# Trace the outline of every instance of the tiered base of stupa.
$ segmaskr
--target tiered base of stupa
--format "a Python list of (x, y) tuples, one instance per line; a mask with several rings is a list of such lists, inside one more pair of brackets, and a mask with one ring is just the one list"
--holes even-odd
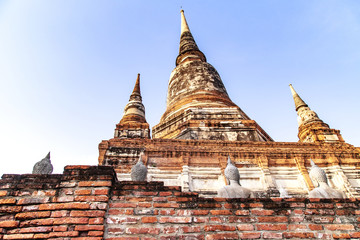
[(138, 139), (112, 139), (100, 142), (99, 165), (114, 166), (119, 181), (130, 180), (130, 169), (137, 161), (141, 151), (145, 150), (144, 164), (148, 167), (148, 181), (162, 181), (168, 186), (181, 186), (183, 191), (192, 191), (207, 197), (215, 196), (218, 190), (226, 184), (223, 172), (227, 163), (227, 156), (229, 156), (239, 169), (241, 185), (254, 191), (257, 197), (282, 196), (307, 197), (309, 191), (314, 188), (308, 174), (311, 159), (319, 166), (325, 170), (329, 179), (330, 186), (344, 192), (347, 197), (360, 197), (360, 174), (359, 157), (360, 149), (345, 143), (332, 144), (326, 143), (299, 143), (265, 142), (220, 141), (210, 140), (139, 139)]

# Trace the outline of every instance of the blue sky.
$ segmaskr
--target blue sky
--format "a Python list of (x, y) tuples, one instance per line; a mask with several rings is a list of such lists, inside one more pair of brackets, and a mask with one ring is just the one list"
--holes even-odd
[(184, 9), (190, 28), (199, 47), (205, 54), (209, 63), (217, 69), (233, 101), (265, 130), (276, 141), (297, 141), (297, 118), (288, 84), (291, 83), (308, 105), (331, 127), (340, 130), (346, 142), (360, 147), (359, 101), (360, 51), (360, 2), (356, 0), (334, 0), (212, 1), (206, 0), (190, 1), (126, 1), (110, 0), (106, 1), (12, 0), (0, 0), (0, 139), (2, 166), (0, 173), (30, 173), (34, 163), (41, 159), (51, 150), (55, 173), (61, 173), (65, 165), (87, 164), (96, 165), (100, 140), (112, 138), (115, 124), (120, 120), (136, 79), (137, 73), (141, 73), (141, 87), (147, 120), (151, 127), (157, 124), (165, 109), (168, 78), (174, 67), (179, 45), (180, 25), (180, 6)]

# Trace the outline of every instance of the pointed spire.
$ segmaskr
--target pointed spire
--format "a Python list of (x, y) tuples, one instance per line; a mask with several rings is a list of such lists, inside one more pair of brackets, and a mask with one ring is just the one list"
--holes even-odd
[(50, 160), (50, 150), (49, 152), (46, 156), (45, 158)]
[(146, 123), (145, 114), (145, 109), (143, 104), (142, 103), (142, 99), (140, 91), (140, 73), (139, 75), (138, 73), (136, 82), (132, 93), (129, 99), (129, 101), (124, 110), (124, 115), (120, 123), (131, 122), (133, 122)]
[(199, 59), (206, 62), (206, 58), (204, 54), (200, 51), (191, 33), (187, 22), (184, 14), (184, 10), (181, 10), (181, 34), (180, 41), (179, 54), (176, 60), (176, 65), (180, 64), (182, 62), (186, 59)]
[(138, 100), (142, 101), (142, 99), (140, 89), (140, 73), (138, 73), (135, 85), (132, 93), (129, 100), (131, 101), (132, 100)]
[(140, 75), (138, 73), (136, 82), (133, 90), (130, 96), (129, 101), (125, 107), (123, 116), (119, 123), (116, 126), (114, 137), (117, 138), (150, 138), (150, 132), (149, 125), (146, 121), (145, 114), (145, 108), (143, 104), (140, 89)]
[(300, 97), (294, 89), (290, 83), (289, 85), (294, 99), (296, 112), (300, 107), (308, 107), (308, 106)]

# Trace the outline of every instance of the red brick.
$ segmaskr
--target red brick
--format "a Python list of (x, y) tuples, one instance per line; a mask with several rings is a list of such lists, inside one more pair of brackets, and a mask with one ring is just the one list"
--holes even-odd
[(130, 227), (132, 228), (128, 228), (124, 231), (128, 234), (158, 234), (160, 233), (160, 229), (158, 228), (152, 228), (138, 227), (134, 228), (136, 227)]
[(88, 210), (84, 211), (74, 210), (70, 212), (70, 216), (73, 217), (101, 217), (105, 216), (105, 211), (99, 210)]
[(325, 225), (325, 228), (332, 231), (341, 230), (354, 230), (354, 226), (350, 224), (329, 224)]
[(34, 234), (33, 239), (49, 239), (49, 234), (48, 233), (44, 234), (46, 233), (36, 233), (38, 234)]
[(97, 189), (93, 190), (94, 194), (97, 195), (108, 195), (109, 191), (109, 189), (105, 188), (101, 188), (103, 189)]
[(153, 207), (156, 208), (178, 208), (180, 205), (176, 203), (153, 203)]
[(192, 210), (191, 213), (191, 215), (208, 215), (209, 214), (209, 210)]
[(306, 225), (298, 224), (291, 224), (289, 225), (288, 226), (289, 230), (291, 231), (302, 230), (307, 229), (307, 226)]
[(164, 227), (162, 231), (164, 234), (170, 234), (175, 233), (179, 231), (179, 227)]
[(103, 231), (104, 229), (104, 225), (77, 225), (76, 227), (75, 225), (75, 230), (78, 231), (91, 231), (89, 230)]
[(160, 223), (191, 223), (192, 218), (190, 217), (160, 217), (159, 220)]
[(161, 192), (160, 191), (159, 196), (172, 196), (173, 192)]
[(263, 204), (261, 203), (251, 203), (248, 205), (252, 208), (263, 208)]
[(146, 208), (150, 208), (152, 204), (149, 202), (150, 203), (140, 202), (138, 203), (138, 207)]
[(64, 217), (69, 216), (69, 211), (67, 210), (61, 210), (57, 211), (51, 211), (51, 217), (54, 218)]
[(221, 225), (206, 225), (204, 228), (204, 229), (206, 232), (213, 231), (235, 231), (236, 229), (236, 227), (235, 226)]
[(18, 221), (14, 221), (10, 220), (8, 221), (4, 220), (6, 221), (0, 221), (0, 227), (3, 228), (14, 228), (18, 226), (19, 224), (19, 222)]
[(210, 208), (214, 209), (223, 207), (220, 205), (222, 204), (216, 203), (198, 203), (198, 208)]
[(184, 233), (190, 233), (201, 232), (201, 227), (192, 227), (184, 226), (186, 227), (182, 227), (183, 234)]
[[(30, 223), (32, 225), (40, 226), (47, 225), (52, 225), (54, 221), (53, 219), (34, 219), (36, 220), (31, 220)], [(20, 227), (22, 227), (21, 225)]]
[(21, 211), (22, 207), (23, 206), (13, 206), (4, 205), (0, 206), (0, 213), (17, 213)]
[(273, 215), (274, 213), (274, 211), (272, 210), (266, 210), (262, 209), (262, 210), (257, 209), (253, 209), (252, 211), (251, 209), (251, 213), (255, 215), (264, 216)]
[(159, 215), (174, 215), (175, 213), (175, 211), (171, 209), (172, 210), (159, 210)]
[(228, 217), (229, 224), (230, 223), (245, 223), (256, 222), (256, 218), (254, 217), (248, 217), (250, 216), (242, 217), (235, 216), (232, 216)]
[(89, 218), (89, 224), (93, 224), (94, 225), (99, 224), (103, 224), (104, 223), (104, 219), (99, 217), (97, 218)]
[(65, 232), (50, 232), (49, 235), (51, 237), (75, 237), (79, 235), (79, 232), (77, 231), (69, 231)]
[(15, 215), (15, 219), (21, 219), (19, 220), (30, 219), (43, 218), (50, 217), (51, 212), (49, 211), (45, 211), (41, 212), (27, 212), (19, 213)]
[(74, 200), (74, 196), (64, 196), (60, 197), (54, 197), (52, 200), (52, 202), (60, 202), (58, 203), (65, 202), (73, 202)]
[(5, 199), (0, 199), (0, 205), (2, 205), (15, 204), (16, 203), (16, 199), (14, 198), (9, 198)]
[(86, 203), (59, 203), (55, 204), (40, 204), (39, 206), (39, 210), (49, 210), (66, 209), (88, 209), (90, 208), (90, 204)]
[(304, 239), (314, 238), (314, 233), (310, 232), (284, 232), (283, 234), (283, 238), (306, 238)]
[(34, 235), (35, 234), (15, 234), (11, 235), (4, 235), (3, 238), (4, 240), (7, 239), (32, 239)]
[(151, 192), (135, 191), (131, 193), (135, 196), (157, 196), (158, 194), (158, 192)]
[(269, 231), (273, 231), (286, 230), (287, 228), (287, 224), (257, 224), (256, 226), (257, 230), (261, 231), (265, 230)]
[(345, 233), (335, 233), (332, 235), (334, 239), (349, 239), (351, 238), (350, 235), (351, 234)]
[(110, 181), (80, 181), (78, 184), (79, 187), (108, 187), (112, 185), (112, 182)]
[(66, 226), (53, 226), (53, 231), (56, 232), (60, 232), (60, 231), (64, 232), (68, 230), (68, 227)]
[(151, 217), (153, 216), (149, 217), (142, 217), (141, 219), (142, 223), (153, 223), (157, 222), (157, 218), (155, 217)]
[(238, 230), (241, 231), (250, 231), (254, 230), (254, 226), (250, 224), (238, 224), (237, 227)]
[(75, 195), (90, 195), (92, 190), (90, 189), (79, 189), (74, 191)]
[(22, 228), (20, 229), (20, 233), (35, 233), (48, 232), (52, 231), (52, 227), (48, 227), (42, 226), (43, 227), (38, 227)]
[(235, 215), (249, 215), (249, 210), (236, 210), (235, 213)]
[(360, 238), (360, 232), (352, 232), (354, 233), (350, 233), (351, 238)]
[[(104, 232), (102, 231), (89, 231), (88, 234), (88, 236), (103, 236), (104, 234)], [(88, 240), (88, 238), (86, 239)]]
[(69, 217), (65, 217), (63, 218), (56, 218), (53, 220), (53, 224), (55, 225), (70, 224), (88, 224), (89, 220), (88, 218), (79, 218)]
[(1, 190), (0, 193), (0, 197), (6, 196), (8, 191), (4, 190)]
[(206, 235), (206, 240), (210, 240), (227, 239), (239, 239), (239, 237), (237, 233), (218, 233), (216, 234), (212, 234)]
[(322, 225), (313, 224), (309, 224), (309, 229), (315, 231), (319, 230), (323, 230), (323, 229)]
[(108, 202), (108, 196), (75, 196), (75, 201), (84, 202)]
[(232, 212), (229, 210), (210, 210), (210, 213), (213, 215), (232, 215)]
[(276, 216), (274, 217), (258, 217), (258, 221), (261, 222), (288, 222), (288, 218), (284, 216)]
[(266, 239), (282, 239), (282, 233), (270, 232), (264, 232), (263, 234), (263, 238)]
[(207, 217), (193, 217), (194, 224), (195, 223), (204, 223), (209, 222), (209, 218)]
[(137, 207), (137, 203), (110, 203), (109, 206), (111, 208), (133, 208)]
[(241, 232), (243, 233), (239, 233), (239, 237), (243, 239), (259, 239), (261, 237), (261, 233), (259, 232)]
[(300, 215), (304, 214), (304, 210), (302, 209), (294, 209), (293, 212), (295, 214), (300, 214)]

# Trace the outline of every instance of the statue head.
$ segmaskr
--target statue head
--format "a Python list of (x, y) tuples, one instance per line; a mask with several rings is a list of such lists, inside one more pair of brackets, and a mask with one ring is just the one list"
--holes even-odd
[(311, 160), (310, 159), (311, 163), (311, 169), (309, 173), (310, 177), (312, 181), (316, 188), (317, 187), (318, 187), (321, 182), (328, 184), (326, 183), (328, 183), (326, 174), (324, 170), (320, 168)]
[(230, 156), (228, 156), (228, 159), (227, 166), (224, 171), (226, 179), (229, 180), (233, 180), (239, 183), (240, 177), (239, 171), (238, 171), (237, 167), (233, 165), (231, 161)]

